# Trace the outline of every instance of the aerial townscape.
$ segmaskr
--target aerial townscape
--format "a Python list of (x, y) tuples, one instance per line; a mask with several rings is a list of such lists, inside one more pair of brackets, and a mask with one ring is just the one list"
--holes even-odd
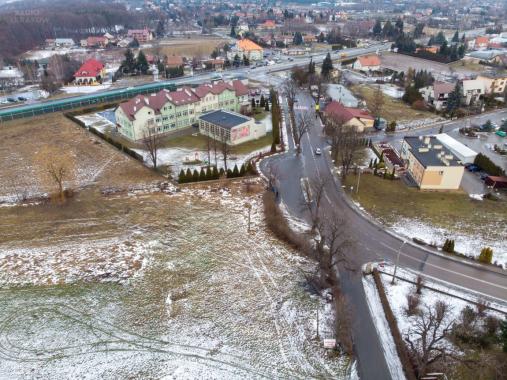
[(483, 0), (360, 0), (354, 1), (252, 0), (0, 0), (0, 357), (0, 379), (206, 379), (507, 380), (507, 1)]

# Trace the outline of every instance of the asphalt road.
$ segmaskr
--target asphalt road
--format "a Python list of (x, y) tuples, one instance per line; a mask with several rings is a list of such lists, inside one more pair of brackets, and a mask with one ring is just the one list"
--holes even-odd
[[(485, 296), (507, 301), (507, 275), (485, 269), (478, 265), (473, 265), (438, 255), (409, 243), (402, 246), (403, 242), (400, 238), (387, 232), (384, 228), (374, 223), (363, 215), (348, 202), (338, 180), (334, 178), (326, 186), (321, 210), (337, 209), (346, 222), (346, 232), (354, 244), (347, 257), (355, 268), (359, 269), (361, 264), (371, 261), (386, 259), (395, 262), (398, 251), (400, 251), (399, 265), (421, 272), (425, 277), (433, 277), (481, 293)], [(332, 176), (327, 144), (320, 123), (316, 122), (310, 133), (304, 136), (302, 143), (302, 153), (299, 157), (295, 153), (290, 131), (287, 132), (290, 144), (287, 153), (265, 160), (261, 163), (261, 168), (266, 174), (269, 166), (275, 169), (281, 200), (293, 216), (307, 220), (309, 219), (302, 205), (304, 201), (300, 185), (300, 178), (305, 177), (310, 178)], [(342, 288), (354, 308), (353, 330), (356, 352), (359, 359), (360, 375), (362, 379), (390, 379), (389, 374), (382, 349), (366, 303), (359, 270), (352, 272), (341, 270)], [(298, 95), (298, 108), (306, 107), (313, 114), (313, 100), (306, 92)], [(321, 148), (323, 155), (319, 156), (314, 153), (317, 147)]]

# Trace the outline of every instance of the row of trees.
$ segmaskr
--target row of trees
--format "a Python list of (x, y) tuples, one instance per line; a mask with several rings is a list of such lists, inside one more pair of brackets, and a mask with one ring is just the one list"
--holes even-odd
[(149, 65), (146, 57), (143, 51), (139, 51), (138, 56), (135, 58), (133, 52), (130, 48), (125, 51), (125, 58), (122, 62), (120, 66), (119, 71), (123, 74), (141, 74), (146, 75), (149, 69)]
[(280, 144), (281, 141), (280, 136), (280, 128), (282, 121), (282, 114), (280, 106), (278, 99), (278, 92), (274, 90), (270, 90), (271, 106), (272, 131), (272, 152), (276, 151), (276, 146)]
[(252, 173), (253, 171), (251, 164), (248, 161), (247, 165), (242, 164), (239, 170), (237, 165), (234, 166), (233, 170), (229, 169), (225, 170), (221, 167), (219, 171), (216, 166), (202, 168), (199, 172), (195, 168), (193, 172), (189, 169), (185, 171), (182, 169), (179, 174), (178, 179), (178, 183), (186, 183), (204, 181), (213, 180), (217, 180), (221, 178), (237, 178)]

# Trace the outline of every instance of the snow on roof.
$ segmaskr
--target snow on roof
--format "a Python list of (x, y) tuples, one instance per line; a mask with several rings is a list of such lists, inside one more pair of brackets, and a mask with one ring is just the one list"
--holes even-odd
[(454, 153), (462, 158), (471, 157), (476, 157), (477, 153), (468, 147), (452, 137), (444, 133), (440, 134), (437, 134), (435, 137), (444, 145)]

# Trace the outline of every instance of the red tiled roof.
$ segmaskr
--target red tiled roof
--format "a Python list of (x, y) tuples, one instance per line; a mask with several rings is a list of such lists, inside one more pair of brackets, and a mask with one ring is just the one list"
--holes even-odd
[(86, 42), (87, 40), (87, 45), (90, 46), (102, 44), (104, 44), (107, 42), (107, 38), (103, 36), (88, 36)]
[(182, 57), (180, 56), (168, 56), (166, 59), (166, 65), (169, 67), (178, 67), (183, 65), (184, 63), (184, 61)]
[(360, 63), (362, 67), (375, 66), (379, 66), (381, 63), (380, 58), (376, 55), (369, 55), (365, 56), (361, 56), (358, 58)]
[(99, 61), (94, 59), (90, 59), (86, 61), (85, 61), (82, 65), (76, 72), (73, 77), (97, 77), (101, 72), (104, 67), (104, 65)]
[(235, 80), (229, 83), (223, 81), (212, 84), (204, 84), (193, 89), (187, 86), (180, 88), (175, 91), (162, 90), (156, 93), (145, 96), (139, 95), (126, 102), (121, 103), (119, 106), (124, 112), (130, 120), (134, 120), (134, 116), (142, 107), (146, 106), (152, 109), (156, 114), (160, 114), (160, 109), (169, 101), (177, 106), (181, 105), (194, 103), (198, 101), (209, 93), (220, 94), (226, 90), (235, 91), (237, 97), (248, 94), (248, 88), (239, 80)]
[(363, 119), (369, 119), (373, 121), (374, 117), (364, 110), (356, 108), (345, 107), (344, 105), (336, 101), (332, 101), (325, 107), (324, 112), (329, 115), (336, 118), (341, 119), (341, 121), (345, 123), (349, 121), (354, 118)]

